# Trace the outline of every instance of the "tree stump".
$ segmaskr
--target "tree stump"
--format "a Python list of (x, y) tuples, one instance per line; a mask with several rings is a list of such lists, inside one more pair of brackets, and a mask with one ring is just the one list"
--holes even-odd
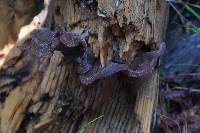
[[(72, 133), (76, 132), (95, 133), (107, 133), (111, 132), (116, 133), (127, 133), (134, 132), (149, 133), (153, 119), (153, 115), (157, 104), (157, 98), (159, 91), (159, 70), (157, 65), (153, 72), (148, 75), (143, 77), (127, 79), (123, 74), (116, 74), (111, 77), (98, 80), (88, 85), (82, 84), (77, 73), (77, 64), (65, 58), (61, 52), (55, 51), (51, 58), (44, 58), (38, 59), (27, 52), (23, 53), (14, 46), (5, 58), (5, 60), (0, 72), (0, 92), (1, 96), (0, 111), (0, 128), (2, 133), (27, 132), (27, 133), (38, 132), (67, 132)], [(162, 42), (165, 35), (168, 11), (165, 1), (159, 0), (153, 0), (149, 1), (141, 0), (128, 0), (124, 1), (118, 0), (61, 0), (53, 1), (44, 0), (42, 9), (34, 0), (16, 0), (15, 4), (12, 8), (21, 9), (24, 5), (31, 13), (15, 10), (14, 11), (16, 21), (12, 20), (16, 27), (15, 31), (19, 33), (19, 28), (23, 25), (27, 25), (22, 27), (18, 37), (19, 41), (27, 38), (34, 29), (43, 26), (55, 31), (58, 26), (65, 26), (69, 31), (80, 32), (89, 31), (88, 43), (101, 65), (106, 66), (112, 58), (116, 49), (119, 48), (120, 58), (128, 62), (132, 61), (140, 49), (144, 47), (153, 49), (157, 43)], [(33, 10), (41, 12), (38, 14), (30, 11)], [(21, 19), (20, 23), (16, 22)], [(35, 17), (39, 18), (36, 21)], [(5, 7), (9, 5), (5, 4)]]

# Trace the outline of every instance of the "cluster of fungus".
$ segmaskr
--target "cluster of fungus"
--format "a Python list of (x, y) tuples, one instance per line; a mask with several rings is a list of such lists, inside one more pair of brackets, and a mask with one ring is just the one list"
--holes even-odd
[(22, 51), (30, 51), (34, 55), (40, 58), (44, 57), (48, 57), (52, 56), (52, 55), (55, 50), (60, 51), (67, 57), (71, 58), (78, 63), (78, 70), (79, 76), (82, 83), (87, 85), (92, 83), (95, 81), (120, 72), (130, 77), (140, 77), (148, 74), (152, 72), (155, 67), (157, 63), (158, 58), (163, 54), (165, 48), (165, 44), (164, 42), (157, 44), (156, 49), (151, 51), (145, 52), (139, 52), (129, 64), (125, 61), (121, 60), (119, 54), (112, 58), (106, 66), (102, 66), (101, 64), (94, 55), (91, 48), (87, 45), (87, 38), (88, 34), (86, 32), (85, 34), (67, 31), (65, 28), (60, 28), (56, 31), (52, 31), (46, 28), (40, 28), (35, 30), (29, 35), (31, 36), (22, 43), (19, 47)]

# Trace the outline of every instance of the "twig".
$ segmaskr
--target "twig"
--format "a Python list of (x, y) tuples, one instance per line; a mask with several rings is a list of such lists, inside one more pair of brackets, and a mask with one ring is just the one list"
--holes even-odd
[(196, 76), (200, 75), (200, 73), (181, 73), (176, 76)]
[(183, 90), (187, 91), (188, 89), (189, 92), (196, 93), (200, 93), (200, 89), (189, 88), (183, 87), (174, 87), (173, 89)]
[(175, 10), (180, 18), (182, 23), (184, 24), (186, 20), (187, 22), (187, 20), (180, 12), (174, 5), (172, 2), (169, 2), (170, 6)]
[(167, 119), (168, 119), (176, 124), (180, 133), (181, 133), (181, 129), (178, 123), (179, 122), (177, 122), (171, 118), (168, 117), (159, 113), (156, 113), (162, 117), (166, 118)]

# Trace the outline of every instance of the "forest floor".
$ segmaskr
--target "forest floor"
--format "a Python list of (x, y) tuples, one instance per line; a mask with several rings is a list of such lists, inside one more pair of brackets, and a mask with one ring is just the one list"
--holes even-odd
[(159, 128), (158, 132), (171, 133), (200, 133), (200, 59), (200, 28), (198, 28), (200, 25), (200, 4), (199, 6), (200, 1), (189, 1), (191, 4), (184, 5), (183, 3), (179, 3), (169, 2), (170, 8), (170, 13), (168, 29), (166, 35), (166, 39), (167, 47), (165, 53), (162, 58), (161, 66), (160, 71), (161, 71), (160, 86), (161, 90), (159, 100), (159, 106), (157, 110), (157, 124)]

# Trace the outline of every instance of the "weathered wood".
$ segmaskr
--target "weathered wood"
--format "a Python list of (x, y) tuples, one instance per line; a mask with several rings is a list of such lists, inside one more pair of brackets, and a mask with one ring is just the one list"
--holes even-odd
[[(11, 133), (24, 130), (27, 132), (77, 132), (81, 127), (86, 133), (95, 132), (114, 132), (119, 133), (124, 132), (150, 132), (151, 121), (153, 112), (157, 102), (158, 88), (158, 81), (159, 79), (157, 70), (145, 78), (137, 78), (131, 79), (132, 83), (126, 81), (127, 77), (119, 74), (109, 80), (115, 84), (109, 89), (107, 79), (101, 80), (87, 86), (81, 84), (76, 71), (77, 65), (68, 61), (62, 64), (63, 56), (61, 53), (56, 51), (50, 59), (40, 59), (40, 62), (28, 53), (23, 53), (19, 52), (14, 54), (10, 52), (7, 57), (11, 57), (3, 67), (1, 71), (5, 71), (11, 73), (11, 75), (20, 75), (17, 80), (21, 83), (10, 87), (10, 91), (6, 92), (8, 95), (2, 105), (0, 116), (0, 126), (2, 133)], [(54, 30), (58, 26), (66, 26), (70, 31), (79, 32), (86, 30), (90, 32), (88, 42), (93, 51), (103, 66), (107, 64), (112, 57), (115, 49), (119, 48), (120, 57), (130, 62), (134, 57), (139, 49), (146, 45), (152, 48), (157, 42), (161, 42), (165, 33), (167, 14), (167, 7), (163, 0), (158, 0), (147, 1), (143, 0), (129, 0), (125, 1), (113, 0), (107, 0), (91, 1), (95, 3), (89, 3), (89, 1), (77, 0), (58, 0), (49, 2), (48, 13), (44, 25)], [(101, 115), (105, 115), (91, 124), (87, 125), (88, 121), (96, 118)], [(110, 99), (104, 98), (105, 91), (109, 93)], [(36, 27), (28, 28), (29, 32)], [(27, 35), (20, 39), (22, 40), (29, 36)], [(30, 23), (29, 27), (34, 25), (34, 23)], [(114, 88), (114, 96), (111, 95)], [(22, 73), (26, 70), (27, 74)], [(38, 17), (41, 22), (41, 17)]]

